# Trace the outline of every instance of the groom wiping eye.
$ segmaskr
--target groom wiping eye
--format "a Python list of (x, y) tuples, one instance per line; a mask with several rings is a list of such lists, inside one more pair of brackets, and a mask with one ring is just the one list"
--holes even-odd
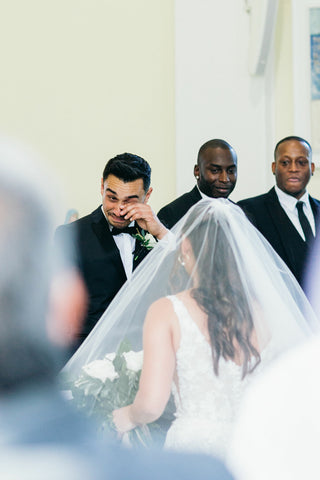
[[(109, 160), (104, 169), (100, 189), (103, 204), (90, 214), (69, 225), (59, 226), (56, 232), (56, 241), (60, 241), (65, 235), (72, 235), (79, 269), (83, 276), (89, 295), (89, 301), (87, 315), (82, 330), (77, 334), (78, 340), (74, 347), (78, 347), (90, 332), (127, 279), (131, 278), (132, 272), (150, 250), (139, 240), (147, 231), (159, 241), (168, 232), (159, 220), (148, 203), (152, 190), (150, 186), (151, 176), (151, 169), (148, 163), (141, 157), (128, 153), (123, 153)], [(129, 226), (134, 228), (137, 235), (133, 236), (126, 230)], [(113, 228), (117, 230), (117, 235), (112, 235)]]

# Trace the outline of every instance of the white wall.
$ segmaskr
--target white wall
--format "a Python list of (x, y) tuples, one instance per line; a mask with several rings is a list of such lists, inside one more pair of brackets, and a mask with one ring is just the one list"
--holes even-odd
[(177, 178), (177, 193), (180, 194), (194, 186), (193, 169), (199, 147), (206, 141), (213, 138), (221, 138), (227, 140), (234, 147), (238, 154), (239, 169), (238, 182), (231, 199), (236, 200), (264, 192), (273, 183), (269, 173), (274, 138), (269, 138), (273, 131), (270, 104), (272, 74), (269, 67), (265, 76), (255, 77), (250, 76), (248, 66), (250, 19), (244, 8), (245, 2), (237, 0), (176, 0), (175, 5), (176, 49), (176, 130)]
[[(280, 0), (275, 39), (275, 125), (276, 141), (288, 135), (296, 135), (304, 137), (312, 142), (310, 126), (310, 51), (309, 28), (309, 7), (320, 6), (320, 0)], [(315, 198), (320, 198), (320, 168), (316, 168), (315, 173), (308, 186), (308, 190)]]

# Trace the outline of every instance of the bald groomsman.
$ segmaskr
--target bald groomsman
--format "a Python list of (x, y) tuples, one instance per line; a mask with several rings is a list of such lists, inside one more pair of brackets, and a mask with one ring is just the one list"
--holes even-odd
[(228, 198), (236, 185), (237, 175), (237, 156), (235, 151), (231, 145), (225, 141), (220, 139), (214, 139), (208, 141), (201, 146), (198, 154), (197, 163), (194, 167), (194, 174), (197, 183), (191, 191), (184, 194), (172, 202), (162, 208), (158, 213), (158, 217), (165, 226), (171, 229), (187, 212), (191, 207), (203, 198)]

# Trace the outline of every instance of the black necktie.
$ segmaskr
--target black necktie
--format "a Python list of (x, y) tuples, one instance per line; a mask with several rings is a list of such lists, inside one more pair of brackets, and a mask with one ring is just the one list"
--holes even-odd
[(301, 226), (305, 236), (305, 241), (308, 242), (314, 238), (312, 230), (309, 222), (303, 210), (303, 203), (305, 202), (299, 201), (296, 204), (296, 206), (298, 211), (298, 215)]
[(137, 228), (133, 226), (131, 227), (128, 226), (122, 229), (119, 229), (115, 227), (112, 228), (111, 233), (114, 236), (122, 233), (126, 233), (132, 235), (137, 234)]

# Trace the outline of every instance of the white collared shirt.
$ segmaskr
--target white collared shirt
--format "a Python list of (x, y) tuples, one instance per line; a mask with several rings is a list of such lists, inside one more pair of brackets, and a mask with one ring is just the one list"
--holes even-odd
[[(299, 220), (298, 211), (296, 207), (297, 202), (296, 198), (284, 192), (275, 185), (275, 190), (279, 200), (280, 204), (285, 211), (290, 220), (291, 221), (302, 238), (305, 240), (305, 236), (304, 234)], [(309, 222), (314, 236), (315, 236), (315, 222), (313, 212), (310, 204), (308, 192), (304, 192), (306, 193), (298, 200), (303, 202), (303, 210)]]
[[(130, 235), (131, 234), (125, 233), (121, 233), (113, 237), (113, 238), (119, 251), (120, 255), (126, 275), (128, 280), (132, 277), (133, 264), (133, 258), (135, 246), (135, 238)], [(101, 207), (102, 211), (108, 223), (109, 228), (111, 232), (112, 227), (109, 223), (105, 214), (102, 205)], [(129, 226), (134, 226), (134, 222), (130, 222)]]

